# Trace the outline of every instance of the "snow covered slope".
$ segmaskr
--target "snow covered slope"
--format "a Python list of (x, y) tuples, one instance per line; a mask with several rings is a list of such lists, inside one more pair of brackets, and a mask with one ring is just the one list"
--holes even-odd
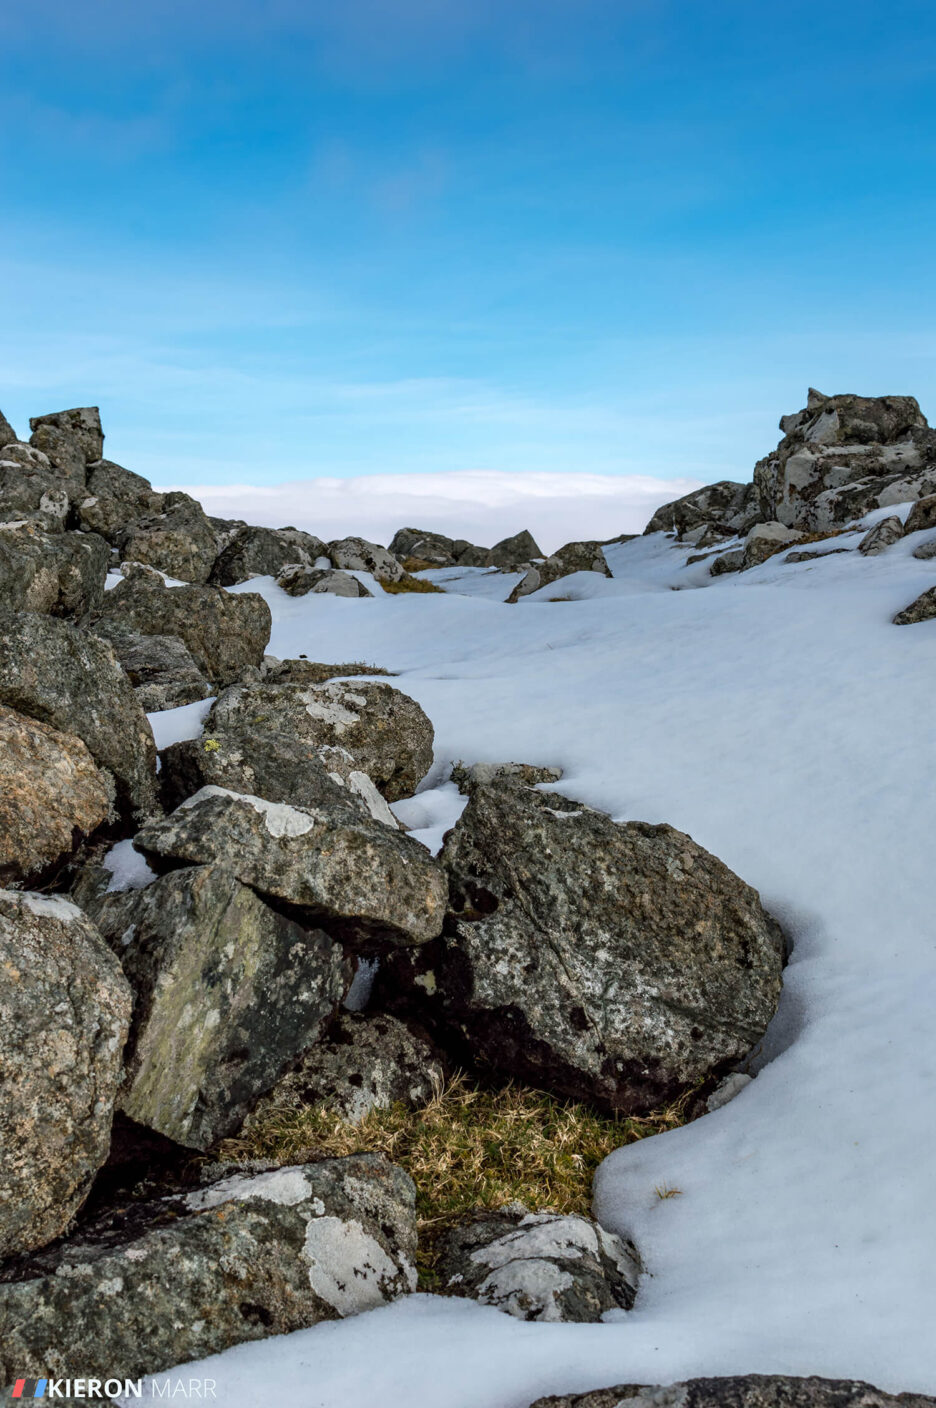
[[(595, 1211), (610, 1227), (633, 1234), (650, 1268), (634, 1312), (598, 1326), (526, 1325), (472, 1303), (419, 1296), (358, 1318), (231, 1350), (194, 1372), (213, 1375), (225, 1408), (275, 1402), (305, 1408), (520, 1408), (542, 1393), (626, 1381), (664, 1383), (694, 1375), (784, 1372), (867, 1379), (884, 1388), (936, 1391), (933, 1169), (936, 1152), (936, 911), (932, 879), (936, 862), (936, 620), (899, 629), (890, 618), (935, 581), (936, 563), (912, 558), (913, 538), (872, 560), (851, 552), (793, 566), (776, 557), (748, 573), (711, 580), (659, 535), (608, 550), (615, 580), (595, 579), (582, 599), (555, 603), (529, 598), (512, 607), (475, 595), (400, 596), (352, 601), (325, 596), (289, 599), (268, 580), (244, 585), (263, 591), (274, 612), (272, 653), (371, 662), (402, 673), (397, 683), (425, 707), (436, 727), (436, 765), (427, 790), (440, 785), (451, 760), (518, 760), (563, 766), (559, 790), (621, 818), (665, 821), (685, 830), (756, 887), (787, 928), (793, 947), (781, 1009), (755, 1065), (760, 1072), (733, 1102), (700, 1122), (617, 1152), (598, 1171)], [(681, 1194), (661, 1200), (663, 1184)]]

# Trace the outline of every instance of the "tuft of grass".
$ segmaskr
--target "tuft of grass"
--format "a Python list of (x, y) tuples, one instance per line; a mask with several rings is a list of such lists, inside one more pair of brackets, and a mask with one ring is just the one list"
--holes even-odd
[(773, 556), (791, 549), (797, 550), (810, 544), (815, 543), (854, 532), (854, 527), (850, 527), (805, 533), (799, 538), (790, 541), (780, 542), (773, 546), (763, 561), (767, 560)]
[(521, 1201), (533, 1210), (588, 1214), (590, 1207), (592, 1177), (598, 1164), (616, 1148), (684, 1124), (692, 1093), (643, 1118), (616, 1118), (602, 1115), (586, 1104), (558, 1100), (545, 1093), (517, 1085), (495, 1090), (476, 1089), (459, 1073), (425, 1106), (414, 1111), (400, 1101), (387, 1110), (375, 1110), (356, 1125), (326, 1107), (274, 1108), (238, 1136), (224, 1141), (216, 1154), (223, 1160), (261, 1159), (284, 1164), (372, 1151), (381, 1152), (408, 1171), (417, 1186), (421, 1277), (424, 1286), (432, 1286), (435, 1241), (446, 1228), (478, 1208), (492, 1210), (512, 1201)]
[(411, 574), (426, 570), (431, 570), (438, 569), (439, 563), (430, 561), (419, 557), (408, 557), (402, 560), (402, 566), (407, 573)]
[(411, 576), (408, 572), (403, 578), (395, 582), (381, 582), (380, 584), (385, 592), (390, 594), (413, 593), (441, 593), (442, 589), (429, 581)]
[(654, 1191), (659, 1199), (664, 1200), (682, 1196), (682, 1190), (665, 1184), (656, 1186)]

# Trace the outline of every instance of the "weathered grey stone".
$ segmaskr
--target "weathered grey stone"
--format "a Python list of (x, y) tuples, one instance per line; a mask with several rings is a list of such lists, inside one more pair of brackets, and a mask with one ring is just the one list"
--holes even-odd
[(553, 1396), (538, 1399), (529, 1408), (936, 1408), (936, 1399), (915, 1393), (887, 1394), (862, 1381), (752, 1374), (736, 1377), (700, 1378), (664, 1387), (627, 1384), (581, 1394)]
[(443, 1089), (443, 1065), (428, 1042), (389, 1014), (344, 1013), (327, 1039), (310, 1046), (294, 1067), (260, 1100), (244, 1124), (247, 1130), (262, 1122), (273, 1111), (321, 1105), (337, 1111), (344, 1119), (358, 1123), (373, 1110), (386, 1110), (399, 1101), (414, 1109), (426, 1104)]
[(903, 537), (904, 529), (902, 520), (894, 514), (882, 520), (870, 529), (864, 536), (858, 545), (858, 551), (864, 555), (879, 555)]
[(451, 779), (463, 795), (469, 795), (473, 787), (492, 783), (513, 781), (520, 785), (531, 787), (560, 781), (562, 774), (562, 768), (513, 762), (496, 763), (480, 762), (469, 764), (459, 761), (454, 764), (451, 775)]
[(913, 550), (913, 557), (922, 560), (930, 560), (936, 557), (936, 537), (928, 541), (923, 543)]
[(305, 807), (351, 806), (363, 816), (373, 816), (376, 801), (380, 820), (397, 828), (393, 815), (367, 775), (356, 771), (351, 755), (335, 758), (340, 750), (319, 748), (308, 740), (291, 735), (277, 734), (261, 729), (239, 731), (227, 730), (170, 745), (161, 755), (162, 800), (170, 811), (204, 786), (217, 786), (276, 802)]
[(277, 585), (290, 596), (299, 597), (310, 593), (335, 595), (350, 598), (365, 598), (373, 595), (364, 584), (348, 572), (339, 570), (315, 568), (307, 565), (294, 563), (282, 568), (276, 579)]
[(17, 438), (15, 431), (10, 423), (0, 410), (0, 447), (4, 446), (9, 443), (16, 442)]
[(492, 547), (488, 555), (490, 564), (504, 570), (509, 570), (528, 563), (533, 559), (542, 558), (544, 555), (531, 534), (526, 529), (521, 532), (501, 540)]
[(117, 540), (122, 559), (149, 564), (171, 577), (186, 583), (203, 584), (208, 581), (216, 557), (217, 549), (214, 531), (200, 504), (185, 493), (171, 493), (164, 496), (162, 510), (129, 525)]
[(936, 586), (925, 591), (906, 608), (893, 617), (894, 624), (902, 625), (919, 623), (936, 617)]
[(822, 549), (823, 548), (788, 551), (783, 558), (783, 565), (791, 565), (819, 560), (835, 555), (849, 552), (851, 549), (843, 547), (838, 548)]
[(351, 981), (350, 965), (341, 948), (320, 931), (308, 929), (274, 911), (221, 864), (174, 871), (142, 889), (105, 895), (90, 907), (93, 919), (119, 957), (136, 998), (118, 1105), (133, 1120), (185, 1146), (205, 1150), (238, 1128), (245, 1116), (294, 1059), (319, 1038)]
[(113, 617), (105, 617), (95, 622), (92, 629), (97, 636), (109, 642), (135, 690), (142, 707), (148, 713), (181, 706), (208, 697), (212, 692), (212, 686), (199, 669), (185, 644), (179, 637), (170, 635), (144, 635)]
[(213, 567), (210, 579), (213, 585), (230, 586), (245, 581), (254, 576), (268, 575), (275, 576), (289, 564), (311, 566), (321, 557), (327, 555), (326, 545), (315, 536), (294, 528), (274, 529), (245, 525), (236, 529), (218, 556)]
[(584, 1216), (531, 1212), (521, 1204), (511, 1204), (492, 1213), (482, 1214), (444, 1234), (440, 1242), (437, 1269), (444, 1291), (494, 1306), (522, 1320), (544, 1322), (597, 1322), (608, 1310), (632, 1308), (636, 1295), (641, 1263), (634, 1246)]
[(31, 444), (47, 455), (50, 461), (67, 477), (81, 483), (85, 482), (87, 464), (101, 459), (104, 438), (97, 406), (72, 409), (30, 418)]
[(687, 836), (666, 825), (622, 824), (566, 798), (503, 781), (473, 787), (467, 807), (447, 838), (442, 855), (451, 883), (444, 937), (413, 952), (388, 954), (376, 978), (380, 1005), (418, 1020), (455, 1059), (483, 1070), (628, 1114), (656, 1108), (699, 1081), (733, 1068), (761, 1038), (780, 998), (783, 936), (750, 887)]
[[(61, 476), (56, 473), (48, 456), (33, 446), (23, 442), (15, 441), (4, 445), (0, 451), (0, 459), (6, 464), (15, 463), (29, 470), (39, 470), (52, 474), (61, 484)], [(70, 489), (75, 486), (65, 486)]]
[(378, 1154), (364, 1154), (260, 1172), (235, 1173), (209, 1186), (147, 1203), (123, 1206), (87, 1225), (70, 1240), (20, 1266), (8, 1268), (0, 1285), (0, 1382), (26, 1375), (138, 1377), (219, 1352), (237, 1343), (273, 1336), (373, 1309), (415, 1289), (415, 1191), (409, 1176)]
[(259, 728), (308, 740), (320, 746), (335, 745), (350, 753), (359, 769), (369, 775), (388, 802), (412, 795), (432, 764), (433, 726), (416, 701), (389, 685), (367, 681), (353, 684), (329, 683), (317, 686), (277, 685), (265, 683), (233, 686), (218, 697), (206, 721), (206, 731), (213, 734), (228, 730), (242, 731)]
[(532, 563), (527, 567), (523, 577), (506, 599), (511, 604), (539, 589), (576, 572), (588, 571), (600, 573), (608, 578), (612, 575), (602, 550), (602, 545), (596, 541), (570, 542), (550, 556)]
[(129, 681), (108, 644), (65, 621), (34, 613), (0, 612), (0, 703), (76, 737), (84, 742), (98, 766), (113, 774), (116, 784), (116, 799), (121, 811), (145, 817), (155, 806), (156, 750), (150, 725)]
[(744, 567), (744, 549), (735, 549), (724, 553), (714, 559), (709, 570), (712, 577), (739, 571)]
[(239, 880), (265, 895), (294, 905), (332, 932), (354, 939), (379, 939), (394, 944), (420, 944), (440, 933), (445, 905), (445, 880), (440, 866), (418, 842), (364, 815), (350, 799), (311, 808), (296, 807), (206, 786), (170, 815), (143, 828), (134, 839), (134, 846), (161, 863), (229, 864)]
[(442, 534), (411, 528), (404, 528), (397, 531), (389, 546), (389, 550), (403, 565), (409, 571), (420, 570), (412, 564), (418, 562), (437, 567), (447, 567), (456, 565), (460, 554), (472, 546), (467, 540), (454, 540)]
[[(107, 1156), (114, 1099), (120, 1078), (121, 1055), (130, 1016), (131, 995), (119, 965), (89, 920), (72, 903), (27, 892), (0, 891), (0, 1071), (0, 1257), (38, 1248), (61, 1233), (87, 1195), (93, 1178)], [(8, 1333), (0, 1315), (0, 1361), (4, 1361)], [(12, 1381), (12, 1364), (5, 1360), (0, 1382)]]
[(223, 686), (241, 678), (246, 667), (260, 667), (270, 635), (272, 620), (269, 607), (260, 595), (252, 592), (230, 593), (219, 588), (193, 585), (166, 587), (160, 579), (150, 574), (136, 573), (105, 594), (98, 620), (110, 618), (145, 635), (174, 635), (183, 641), (200, 671), (213, 683)]
[(366, 676), (391, 676), (392, 672), (381, 667), (359, 663), (346, 663), (330, 664), (302, 659), (275, 660), (267, 655), (263, 681), (270, 684), (288, 683), (306, 685), (322, 684), (336, 678)]
[(327, 552), (335, 568), (351, 571), (364, 571), (370, 573), (380, 582), (397, 582), (405, 575), (403, 567), (393, 554), (385, 548), (359, 537), (347, 537), (328, 543)]
[(8, 449), (20, 447), (8, 447), (0, 452), (0, 523), (30, 518), (47, 531), (60, 532), (64, 529), (71, 507), (67, 483), (58, 478), (51, 468), (28, 465), (5, 458)]
[(904, 526), (904, 533), (908, 534), (922, 530), (936, 528), (936, 493), (914, 503)]
[(146, 479), (109, 460), (98, 460), (88, 466), (86, 491), (76, 498), (76, 514), (81, 527), (101, 534), (110, 544), (117, 545), (132, 522), (161, 513), (166, 496), (154, 490)]
[(784, 546), (795, 542), (804, 536), (802, 532), (788, 527), (778, 522), (767, 522), (754, 525), (746, 536), (743, 551), (743, 568), (756, 566), (765, 561)]
[(674, 532), (681, 541), (696, 528), (722, 528), (724, 536), (746, 533), (758, 519), (759, 513), (753, 485), (736, 483), (731, 481), (721, 481), (715, 484), (705, 486), (659, 508), (651, 518), (644, 532)]
[(39, 878), (47, 868), (69, 854), (81, 838), (87, 836), (110, 814), (111, 794), (85, 745), (79, 739), (0, 705), (0, 885), (7, 886)]
[(97, 607), (101, 602), (110, 554), (106, 541), (97, 535), (74, 532), (47, 532), (40, 521), (22, 519), (0, 523), (0, 604), (9, 609), (75, 617)]

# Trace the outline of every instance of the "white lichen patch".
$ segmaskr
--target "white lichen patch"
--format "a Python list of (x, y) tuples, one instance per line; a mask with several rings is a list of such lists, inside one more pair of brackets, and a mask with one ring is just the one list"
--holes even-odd
[(367, 701), (359, 696), (344, 695), (344, 692), (329, 691), (327, 695), (318, 694), (311, 690), (302, 692), (300, 696), (310, 717), (332, 726), (339, 735), (352, 725), (358, 722), (359, 716), (357, 712), (344, 706), (342, 699), (348, 699), (362, 707)]
[(399, 1268), (376, 1240), (368, 1234), (360, 1222), (328, 1216), (309, 1221), (302, 1253), (309, 1264), (309, 1280), (313, 1293), (344, 1317), (385, 1305), (399, 1275)]
[(236, 1175), (220, 1181), (208, 1188), (188, 1194), (185, 1199), (186, 1205), (191, 1211), (205, 1211), (230, 1201), (245, 1201), (258, 1199), (287, 1206), (294, 1206), (307, 1200), (311, 1192), (311, 1186), (307, 1176), (300, 1167), (284, 1167), (252, 1176)]
[(532, 1214), (522, 1220), (516, 1229), (486, 1246), (478, 1248), (471, 1253), (472, 1261), (495, 1268), (517, 1261), (537, 1258), (578, 1259), (586, 1252), (592, 1255), (598, 1255), (598, 1242), (594, 1227), (589, 1222), (575, 1216), (560, 1217)]
[(399, 830), (399, 822), (392, 812), (388, 803), (380, 793), (371, 778), (364, 772), (352, 769), (347, 776), (347, 787), (365, 802), (372, 818), (385, 824), (395, 830)]
[(223, 796), (249, 805), (264, 817), (265, 826), (270, 835), (279, 838), (307, 834), (317, 823), (317, 818), (312, 812), (282, 803), (275, 803), (251, 794), (240, 793), (223, 787), (207, 785), (180, 804), (179, 810), (199, 805), (213, 797)]
[(69, 922), (82, 917), (82, 911), (77, 905), (59, 896), (48, 896), (32, 892), (22, 892), (20, 896), (23, 902), (32, 913), (40, 917), (52, 917), (64, 922)]
[(491, 1272), (478, 1288), (477, 1298), (480, 1303), (495, 1306), (520, 1319), (535, 1318), (538, 1322), (557, 1323), (565, 1320), (560, 1296), (574, 1285), (572, 1276), (552, 1261), (535, 1259), (510, 1263)]

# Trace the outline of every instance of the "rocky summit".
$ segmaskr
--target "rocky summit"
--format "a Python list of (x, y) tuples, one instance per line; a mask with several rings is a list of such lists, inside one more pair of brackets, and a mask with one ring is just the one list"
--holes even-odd
[[(825, 1366), (825, 1321), (789, 1309), (813, 1283), (830, 1322), (839, 1311), (882, 1332), (925, 1236), (897, 1237), (920, 1130), (893, 1154), (882, 1130), (910, 1103), (918, 1126), (929, 1025), (927, 740), (936, 595), (936, 437), (912, 396), (826, 395), (812, 389), (746, 483), (718, 481), (659, 508), (643, 534), (570, 541), (548, 552), (522, 527), (488, 547), (429, 528), (400, 527), (390, 542), (219, 518), (107, 458), (97, 407), (37, 415), (23, 440), (0, 414), (0, 896), (0, 1390), (24, 1377), (143, 1376), (260, 1340), (262, 1355), (295, 1356), (318, 1395), (319, 1339), (288, 1334), (383, 1308), (420, 1287), (441, 1298), (368, 1318), (331, 1355), (336, 1363), (419, 1326), (405, 1381), (477, 1359), (488, 1326), (523, 1357), (527, 1327), (589, 1325), (587, 1374), (571, 1337), (562, 1363), (493, 1386), (497, 1401), (588, 1408), (931, 1408), (920, 1394), (895, 1398), (860, 1381), (751, 1375), (646, 1386), (604, 1371), (614, 1321), (626, 1320), (625, 1346), (655, 1368), (658, 1343), (700, 1355), (699, 1315), (719, 1364), (738, 1361), (736, 1325), (776, 1361), (770, 1326)], [(826, 1245), (862, 1288), (846, 1298)], [(332, 1375), (321, 1401), (343, 1402)]]

